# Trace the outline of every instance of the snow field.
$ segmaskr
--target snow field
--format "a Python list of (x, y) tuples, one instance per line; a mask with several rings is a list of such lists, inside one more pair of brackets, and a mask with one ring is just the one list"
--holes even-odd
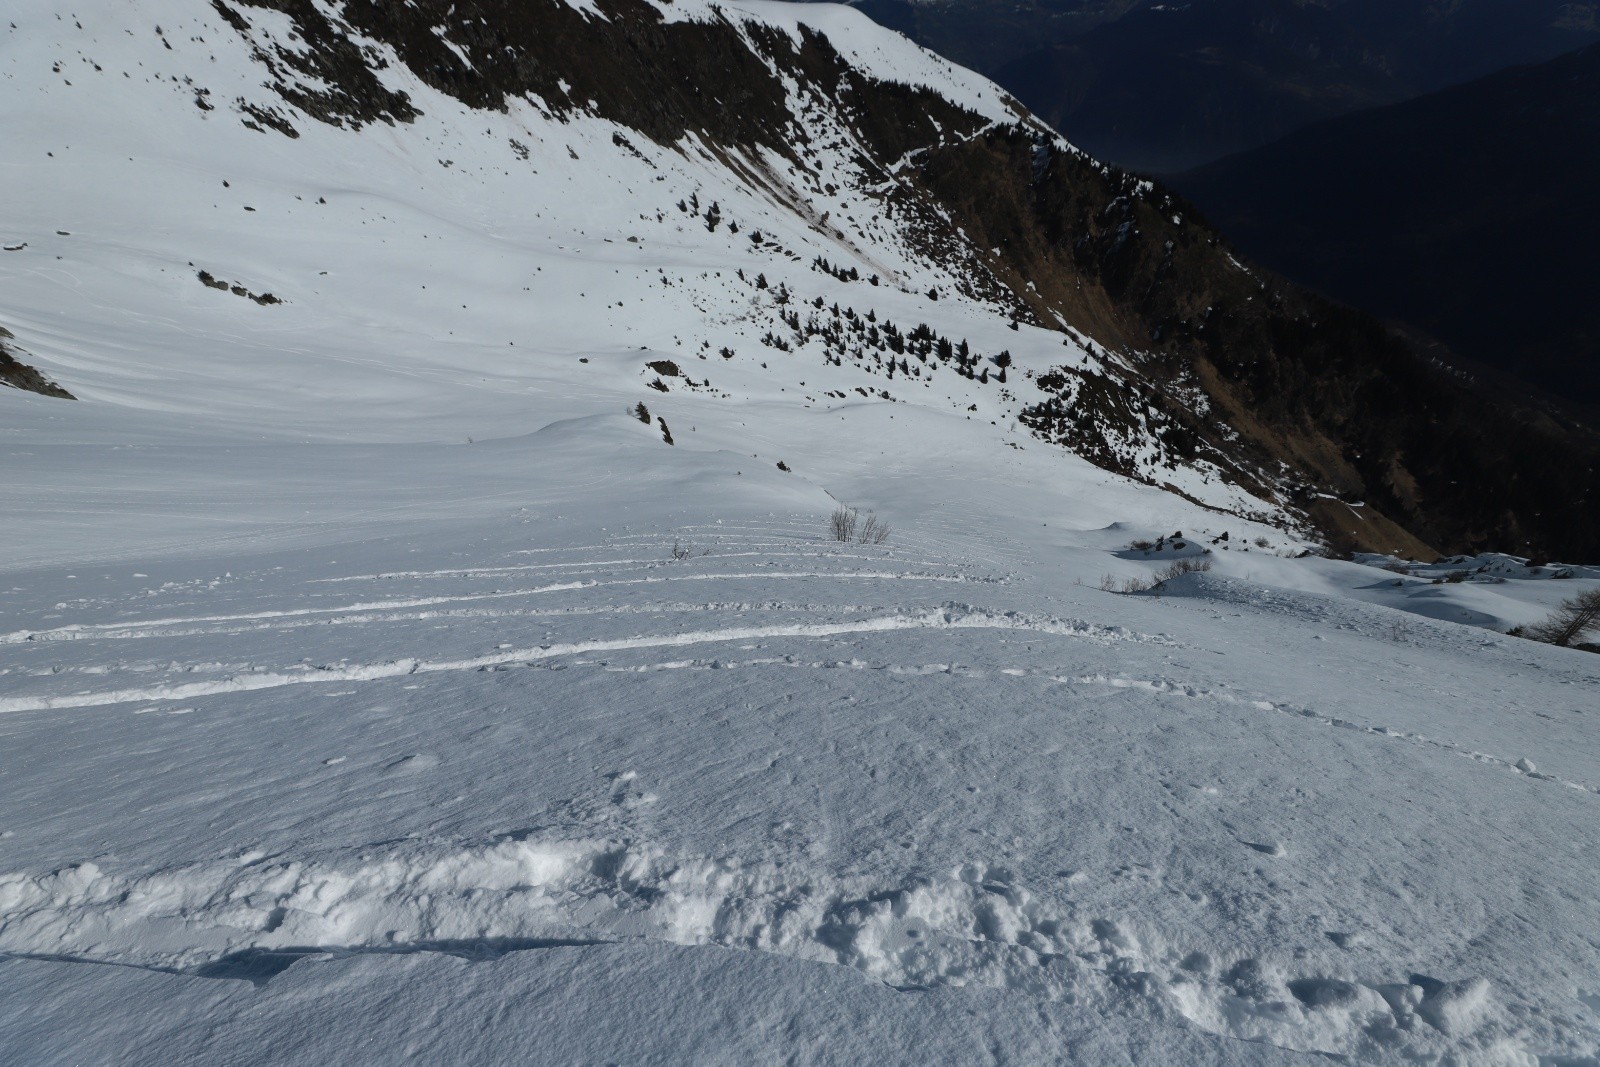
[[(229, 100), (276, 106), (242, 40), (199, 0), (85, 1), (74, 18), (36, 4), (0, 33), (5, 222), (0, 321), (78, 403), (0, 392), (0, 1034), (19, 1061), (514, 1061), (1299, 1063), (1302, 1052), (1372, 1063), (1593, 1064), (1600, 1055), (1597, 680), (1592, 658), (1494, 634), (1600, 579), (1525, 581), (1486, 557), (1482, 580), (1445, 583), (1299, 555), (1306, 542), (1271, 509), (1197, 469), (1157, 472), (1202, 503), (1114, 476), (1017, 431), (1017, 399), (935, 368), (910, 382), (760, 342), (781, 320), (774, 289), (1013, 353), (1015, 374), (1102, 358), (948, 291), (949, 272), (910, 251), (855, 172), (848, 130), (799, 103), (837, 190), (764, 159), (765, 187), (738, 179), (701, 144), (618, 146), (608, 122), (553, 122), (534, 101), (473, 113), (388, 70), (425, 113), (413, 126), (341, 131), (297, 117), (298, 141), (243, 129)], [(937, 80), (992, 121), (1005, 117), (998, 94), (834, 8), (739, 7), (777, 24), (842, 28), (847, 53), (914, 85)], [(1101, 577), (1147, 579), (1171, 556), (1130, 547), (1178, 531), (1215, 565), (1146, 595), (1101, 591)], [(826, 542), (827, 515), (841, 503), (877, 510), (896, 530), (883, 548)], [(809, 269), (817, 255), (883, 277), (877, 287)], [(198, 271), (287, 302), (265, 307), (201, 283)], [(290, 45), (281, 15), (251, 10), (258, 40)]]
[[(477, 545), (436, 571), (388, 567), (422, 546), (399, 539), (336, 552), (369, 568), (346, 574), (303, 558), (309, 574), (226, 562), (224, 582), (187, 580), (85, 605), (52, 627), (11, 632), (4, 646), (33, 695), (12, 697), (3, 721), (14, 805), (0, 853), (34, 857), (0, 876), (0, 950), (20, 961), (71, 958), (258, 985), (265, 997), (291, 974), (367, 954), (443, 953), (484, 961), (561, 946), (673, 945), (739, 949), (852, 969), (897, 990), (987, 989), (1103, 1015), (1360, 1058), (1437, 1053), (1501, 1060), (1581, 1026), (1581, 999), (1567, 1022), (1537, 1022), (1534, 958), (1511, 946), (1456, 958), (1485, 906), (1586, 870), (1559, 842), (1600, 804), (1592, 764), (1477, 751), (1471, 738), (1412, 729), (1436, 702), (1395, 689), (1386, 707), (1327, 680), (1391, 644), (1366, 606), (1202, 576), (1162, 598), (1120, 596), (1050, 578), (1025, 540), (960, 550), (959, 526), (877, 550), (827, 543), (821, 513), (612, 533), (562, 547), (517, 513), (437, 545)], [(1493, 677), (1522, 642), (1463, 649), (1453, 629), (1415, 635), (1406, 655), (1453, 658), (1467, 673), (1450, 719), (1497, 731), (1494, 700), (1469, 697), (1474, 670)], [(1447, 892), (1431, 869), (1477, 853), (1486, 827), (1547, 849), (1532, 883), (1496, 863)], [(64, 769), (110, 788), (27, 830)], [(1282, 679), (1278, 667), (1318, 644), (1333, 645), (1327, 666)], [(1557, 688), (1583, 682), (1565, 658), (1529, 645)], [(1521, 931), (1556, 959), (1577, 950), (1557, 927)], [(1430, 809), (1376, 834), (1370, 811), (1404, 812), (1424, 796)], [(1210, 666), (1249, 640), (1264, 643), (1249, 665)], [(424, 647), (463, 658), (420, 661), (391, 653)], [(117, 825), (115, 856), (92, 844), (107, 825)], [(39, 743), (55, 750), (47, 772), (26, 755)], [(672, 543), (693, 543), (708, 554), (674, 561)], [(1447, 795), (1457, 814), (1440, 824), (1436, 804)], [(953, 607), (950, 585), (975, 602)]]

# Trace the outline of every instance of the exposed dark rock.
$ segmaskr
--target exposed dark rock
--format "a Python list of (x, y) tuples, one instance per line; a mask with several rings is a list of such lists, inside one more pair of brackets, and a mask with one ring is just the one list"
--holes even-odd
[(260, 305), (267, 306), (281, 304), (285, 302), (271, 293), (257, 294), (238, 284), (232, 284), (217, 278), (208, 271), (199, 269), (197, 276), (202, 283), (208, 287), (232, 293), (234, 295), (246, 298)]
[(21, 362), (18, 356), (22, 353), (11, 344), (15, 337), (10, 331), (0, 326), (0, 384), (46, 396), (67, 399), (76, 399), (69, 391), (47, 378), (33, 367)]
[[(381, 54), (350, 39), (346, 33), (333, 25), (311, 0), (212, 0), (213, 8), (254, 46), (255, 57), (273, 77), (270, 84), (286, 102), (317, 120), (357, 128), (373, 122), (408, 122), (418, 114), (405, 94), (387, 90), (375, 73), (387, 65)], [(253, 39), (250, 22), (239, 13), (241, 6), (281, 11), (293, 18), (304, 49), (289, 49), (278, 45), (262, 46)], [(292, 136), (298, 136), (284, 118), (281, 122), (263, 111), (250, 110), (250, 118)], [(322, 86), (313, 90), (305, 87), (305, 81)]]

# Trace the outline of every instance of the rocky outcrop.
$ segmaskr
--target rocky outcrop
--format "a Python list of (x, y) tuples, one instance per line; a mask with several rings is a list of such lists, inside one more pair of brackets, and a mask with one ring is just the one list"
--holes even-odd
[(19, 359), (20, 351), (14, 347), (14, 334), (0, 326), (0, 384), (46, 396), (67, 399), (76, 399), (71, 393)]

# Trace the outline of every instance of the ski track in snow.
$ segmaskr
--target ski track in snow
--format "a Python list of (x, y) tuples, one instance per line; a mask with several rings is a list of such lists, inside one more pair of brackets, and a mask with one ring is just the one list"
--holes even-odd
[[(588, 561), (578, 563), (560, 563), (388, 572), (311, 580), (311, 584), (427, 578), (485, 577), (531, 571), (560, 570), (584, 573), (658, 568), (669, 565), (659, 555), (649, 558)], [(725, 552), (714, 552), (715, 559), (754, 557), (770, 560), (789, 558), (818, 559), (817, 553), (757, 551)], [(865, 560), (880, 563), (887, 562), (884, 556), (840, 554), (828, 554), (827, 559)], [(937, 567), (943, 565), (938, 561), (895, 558), (891, 561), (916, 566)], [(664, 554), (672, 548), (672, 543), (658, 545)], [(699, 557), (697, 550), (693, 555)]]
[[(533, 647), (501, 647), (491, 654), (447, 659), (401, 654), (379, 662), (267, 666), (257, 663), (149, 661), (132, 664), (53, 665), (25, 670), (26, 675), (47, 679), (119, 674), (224, 675), (203, 680), (178, 680), (112, 690), (0, 697), (0, 713), (107, 706), (255, 691), (297, 685), (374, 681), (414, 674), (505, 669), (595, 653), (774, 639), (822, 639), (905, 630), (1014, 630), (1098, 640), (1163, 640), (1115, 627), (947, 602), (915, 608), (828, 607), (772, 600), (661, 605), (624, 600), (601, 605), (558, 605), (543, 609), (463, 608), (460, 604), (649, 587), (667, 583), (722, 585), (771, 581), (1003, 585), (1010, 579), (981, 573), (952, 558), (907, 563), (885, 553), (772, 551), (793, 546), (799, 534), (780, 542), (761, 540), (772, 527), (715, 527), (722, 546), (739, 550), (723, 554), (763, 558), (770, 568), (741, 571), (708, 571), (619, 578), (585, 578), (518, 589), (395, 598), (324, 606), (294, 606), (265, 610), (75, 623), (0, 635), (0, 644), (30, 648), (60, 643), (163, 640), (224, 635), (259, 635), (324, 626), (352, 627), (442, 619), (523, 620), (675, 613), (789, 612), (804, 615), (858, 614), (855, 619), (730, 626), (670, 633), (645, 633), (616, 638), (546, 640)], [(613, 574), (639, 568), (684, 567), (696, 561), (585, 556), (579, 560), (523, 566), (487, 566), (387, 572), (318, 578), (302, 583), (305, 590), (332, 582), (466, 580), (528, 570), (575, 569), (590, 573)], [(660, 534), (630, 535), (569, 551), (614, 552), (618, 547), (645, 544), (670, 548), (675, 540)], [(885, 562), (941, 568), (937, 571), (881, 568)], [(798, 557), (813, 565), (808, 570), (787, 569), (783, 564)], [(875, 570), (855, 565), (864, 559), (881, 565)]]
[(166, 618), (112, 623), (76, 624), (35, 631), (17, 631), (0, 636), (0, 645), (37, 641), (73, 640), (107, 631), (138, 635), (142, 628), (156, 628), (201, 623), (221, 623), (290, 618), (310, 615), (339, 614), (423, 607), (452, 603), (531, 596), (577, 590), (683, 581), (729, 581), (782, 579), (893, 580), (956, 583), (994, 580), (965, 576), (899, 572), (769, 572), (682, 575), (607, 581), (582, 581), (553, 584), (527, 589), (358, 603), (333, 607), (316, 607), (226, 615)]
[(1139, 639), (1116, 627), (1099, 627), (1080, 622), (995, 613), (951, 604), (948, 608), (914, 614), (883, 615), (854, 622), (742, 627), (604, 640), (578, 641), (455, 660), (434, 661), (410, 658), (380, 663), (318, 668), (303, 674), (270, 673), (237, 676), (215, 681), (58, 696), (0, 698), (0, 713), (97, 706), (260, 690), (299, 684), (375, 680), (409, 675), (506, 667), (587, 653), (789, 637), (810, 638), (928, 629), (977, 629), (1016, 630), (1102, 640)]
[[(354, 611), (322, 617), (279, 617), (243, 625), (150, 627), (146, 625), (126, 630), (78, 631), (37, 638), (42, 643), (57, 641), (85, 642), (275, 632), (326, 626), (347, 626), (446, 619), (557, 619), (566, 617), (706, 613), (790, 612), (808, 614), (831, 614), (881, 612), (892, 610), (884, 605), (834, 605), (776, 601), (687, 603), (675, 602), (519, 609), (467, 608), (412, 611)], [(53, 673), (71, 671), (105, 673), (108, 668), (55, 667)], [(135, 666), (121, 666), (116, 669), (140, 670)]]
[[(953, 662), (908, 665), (850, 659), (814, 660), (787, 654), (752, 658), (704, 657), (625, 665), (581, 658), (592, 654), (753, 641), (830, 639), (906, 630), (1012, 630), (1098, 641), (1164, 642), (1168, 639), (1109, 626), (949, 603), (908, 611), (868, 605), (829, 605), (776, 600), (681, 603), (616, 602), (600, 605), (561, 605), (537, 609), (445, 608), (449, 604), (676, 582), (746, 582), (766, 579), (1004, 584), (1007, 580), (967, 570), (975, 561), (948, 555), (914, 564), (942, 568), (944, 573), (849, 569), (845, 561), (885, 561), (882, 555), (774, 551), (796, 540), (759, 541), (772, 527), (720, 525), (708, 528), (737, 550), (717, 555), (769, 558), (775, 569), (561, 582), (525, 589), (395, 599), (339, 605), (70, 625), (0, 635), (0, 644), (143, 640), (268, 633), (322, 626), (359, 626), (434, 620), (544, 620), (636, 615), (777, 612), (805, 615), (861, 614), (854, 620), (729, 627), (603, 639), (554, 641), (477, 656), (435, 660), (413, 655), (357, 664), (290, 664), (274, 668), (251, 662), (160, 661), (33, 668), (23, 672), (41, 678), (127, 674), (218, 675), (201, 681), (176, 681), (101, 691), (0, 697), (0, 714), (192, 699), (301, 685), (376, 681), (416, 674), (531, 668), (562, 660), (615, 672), (781, 668), (876, 670), (893, 674), (985, 677), (992, 670)], [(1499, 757), (1411, 731), (1357, 723), (1288, 702), (1249, 698), (1177, 681), (1106, 675), (1065, 675), (1038, 668), (993, 668), (994, 673), (1037, 678), (1053, 684), (1143, 689), (1158, 694), (1238, 705), (1299, 717), (1330, 727), (1438, 749), (1476, 762), (1594, 795), (1600, 787), (1521, 767), (1516, 759)], [(453, 579), (565, 568), (601, 573), (683, 565), (657, 558), (584, 559), (561, 563), (397, 571), (308, 579), (305, 588), (329, 583)], [(644, 545), (670, 550), (674, 538), (636, 533), (570, 549), (521, 549), (516, 554), (550, 551), (589, 552)], [(779, 570), (777, 560), (795, 557), (845, 564), (839, 570)], [(1284, 612), (1292, 603), (1280, 594), (1257, 594), (1263, 608)]]

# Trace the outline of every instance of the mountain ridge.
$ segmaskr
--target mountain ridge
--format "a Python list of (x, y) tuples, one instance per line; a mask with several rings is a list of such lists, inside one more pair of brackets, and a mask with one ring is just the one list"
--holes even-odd
[[(1591, 548), (1575, 517), (1587, 507), (1589, 488), (1561, 500), (1529, 459), (1569, 445), (1572, 438), (1477, 398), (1385, 329), (1246, 266), (1170, 192), (1083, 155), (981, 79), (871, 36), (857, 16), (830, 8), (722, 7), (615, 0), (589, 4), (316, 4), (306, 0), (215, 0), (211, 9), (269, 73), (268, 93), (228, 96), (188, 76), (181, 86), (204, 122), (227, 112), (257, 136), (299, 145), (306, 120), (355, 130), (413, 125), (417, 104), (392, 81), (393, 65), (469, 110), (506, 115), (530, 106), (558, 129), (580, 120), (615, 123), (607, 154), (634, 159), (666, 179), (652, 153), (694, 158), (798, 221), (815, 271), (842, 272), (830, 256), (858, 258), (855, 285), (909, 255), (894, 282), (907, 295), (955, 293), (961, 316), (988, 315), (1031, 328), (1011, 382), (939, 340), (947, 331), (893, 314), (885, 329), (793, 307), (793, 298), (824, 300), (794, 282), (755, 289), (768, 350), (803, 351), (925, 388), (944, 365), (970, 397), (1048, 441), (1070, 445), (1104, 468), (1251, 516), (1279, 509), (1294, 522), (1312, 521), (1340, 548), (1466, 549), (1493, 545), (1580, 556)], [(675, 209), (723, 244), (737, 214), (684, 189)], [(750, 219), (731, 246), (804, 263), (808, 254), (765, 239)], [(1372, 523), (1353, 517), (1352, 504), (1381, 516)], [(575, 47), (594, 61), (572, 68)]]

